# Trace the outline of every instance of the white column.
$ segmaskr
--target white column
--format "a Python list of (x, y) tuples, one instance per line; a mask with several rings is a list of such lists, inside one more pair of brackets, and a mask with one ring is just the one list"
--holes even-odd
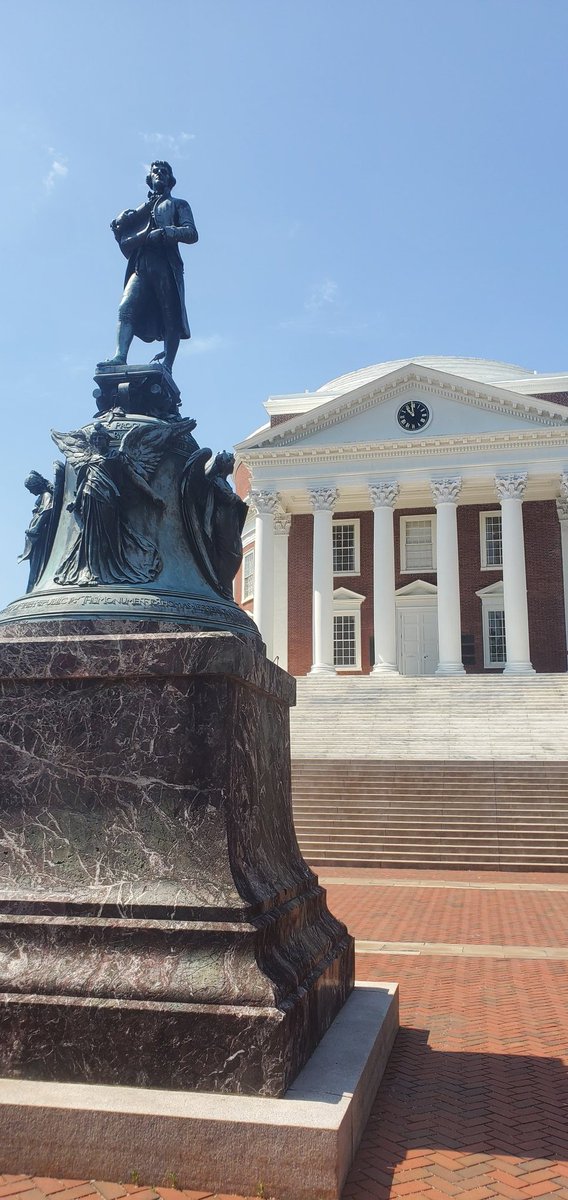
[(314, 517), (313, 532), (313, 595), (312, 599), (313, 663), (309, 674), (335, 674), (333, 647), (333, 558), (332, 525), (333, 513), (337, 497), (337, 488), (309, 488)]
[(495, 482), (502, 512), (503, 574), (506, 649), (507, 659), (504, 674), (530, 674), (535, 673), (530, 660), (527, 595), (522, 506), (522, 500), (526, 489), (527, 473), (496, 477)]
[(437, 590), (439, 657), (436, 675), (456, 675), (465, 673), (462, 661), (458, 542), (457, 529), (457, 501), (462, 485), (460, 476), (430, 481), (436, 510)]
[(266, 646), (267, 657), (273, 658), (274, 616), (274, 514), (278, 507), (278, 496), (275, 492), (255, 490), (250, 493), (250, 500), (256, 511), (255, 536), (254, 612), (254, 618)]
[[(561, 538), (561, 550), (564, 600), (565, 630), (566, 643), (568, 647), (568, 473), (563, 472), (560, 481), (561, 496), (556, 502), (557, 511), (560, 524)], [(565, 664), (568, 671), (568, 657)]]
[(291, 524), (291, 514), (284, 512), (279, 512), (274, 515), (274, 614), (273, 657), (285, 671), (288, 666), (288, 555), (289, 535)]
[(369, 486), (373, 513), (373, 588), (374, 620), (374, 662), (373, 673), (397, 673), (395, 583), (394, 538), (393, 510), (399, 493), (398, 481), (380, 481)]

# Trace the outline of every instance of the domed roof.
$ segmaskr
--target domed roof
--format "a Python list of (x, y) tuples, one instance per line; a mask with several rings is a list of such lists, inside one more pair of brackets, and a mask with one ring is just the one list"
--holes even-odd
[(332, 380), (318, 388), (315, 394), (324, 392), (327, 397), (339, 395), (389, 374), (401, 367), (411, 364), (429, 367), (471, 380), (499, 385), (517, 379), (526, 378), (536, 373), (529, 369), (521, 366), (497, 361), (473, 358), (445, 356), (421, 356), (413, 358), (404, 358), (372, 365), (343, 375)]

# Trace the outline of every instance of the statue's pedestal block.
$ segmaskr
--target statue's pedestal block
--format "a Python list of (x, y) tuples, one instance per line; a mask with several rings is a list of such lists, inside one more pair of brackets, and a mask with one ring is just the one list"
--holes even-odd
[(294, 701), (294, 681), (250, 646), (229, 634), (177, 633), (9, 638), (0, 641), (0, 728), (2, 763), (0, 799), (0, 1076), (275, 1096), (283, 1095), (339, 1011), (353, 986), (353, 943), (344, 926), (327, 911), (324, 892), (299, 854), (291, 816), (288, 708)]
[(115, 365), (104, 363), (99, 364), (95, 376), (96, 387), (95, 396), (98, 411), (102, 414), (118, 409), (127, 413), (148, 414), (162, 418), (177, 416), (181, 401), (179, 389), (175, 383), (170, 372), (161, 364), (153, 362), (149, 364)]

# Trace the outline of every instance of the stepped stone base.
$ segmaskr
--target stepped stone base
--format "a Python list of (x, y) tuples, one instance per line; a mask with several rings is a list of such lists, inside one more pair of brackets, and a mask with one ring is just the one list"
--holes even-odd
[(294, 681), (251, 646), (229, 634), (167, 633), (75, 635), (0, 639), (0, 994), (0, 1076), (279, 1096), (287, 1089), (343, 1005), (353, 985), (353, 940), (327, 909), (323, 890), (300, 856), (291, 818), (288, 710), (294, 699)]
[(0, 1079), (0, 1117), (1, 1121), (0, 1172), (15, 1173), (26, 1170), (47, 1177), (127, 1179), (135, 1168), (146, 1185), (173, 1174), (180, 1187), (232, 1194), (258, 1195), (261, 1183), (264, 1194), (284, 1200), (338, 1200), (366, 1123), (398, 1029), (398, 992), (395, 984), (359, 984), (286, 1096), (276, 1099), (71, 1084), (50, 1084)]

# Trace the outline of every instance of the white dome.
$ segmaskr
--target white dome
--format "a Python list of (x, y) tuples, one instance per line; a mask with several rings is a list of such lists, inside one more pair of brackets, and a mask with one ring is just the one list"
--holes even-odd
[(420, 356), (413, 358), (406, 358), (380, 363), (345, 374), (332, 380), (318, 388), (316, 393), (324, 393), (328, 396), (339, 395), (386, 375), (401, 367), (412, 363), (450, 373), (471, 380), (499, 385), (518, 379), (524, 379), (536, 373), (525, 367), (497, 361), (472, 358), (445, 356)]

